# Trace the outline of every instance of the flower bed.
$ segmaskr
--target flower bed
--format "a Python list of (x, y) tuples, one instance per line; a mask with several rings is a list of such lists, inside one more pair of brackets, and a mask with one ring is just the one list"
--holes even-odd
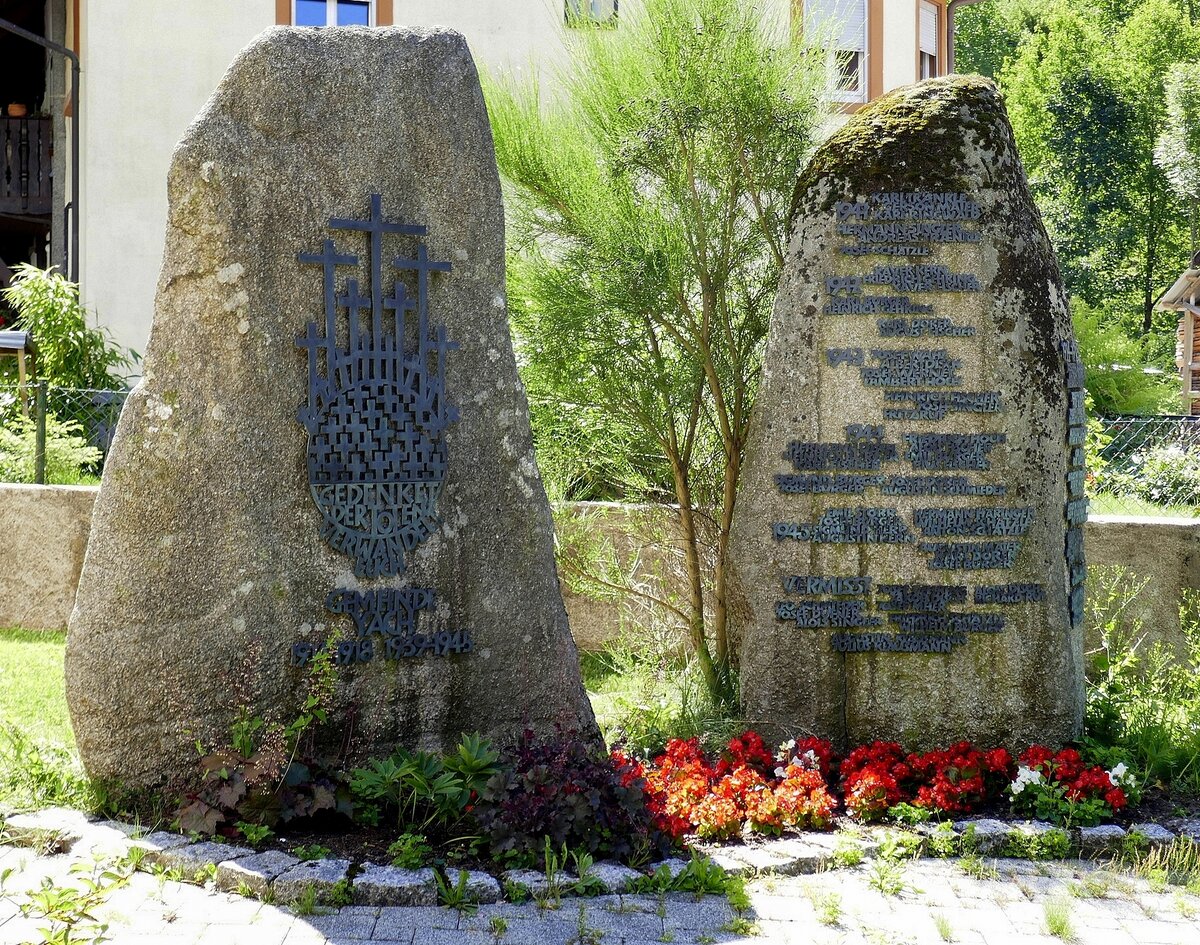
[(887, 817), (961, 815), (1008, 805), (1015, 814), (1029, 814), (1062, 825), (1087, 826), (1106, 821), (1136, 798), (1136, 784), (1122, 763), (1107, 771), (1102, 765), (1087, 765), (1076, 748), (1056, 752), (1044, 746), (1031, 746), (1016, 759), (1004, 748), (981, 749), (966, 741), (923, 753), (906, 753), (898, 743), (877, 741), (854, 749), (838, 762), (829, 742), (821, 739), (790, 740), (772, 752), (757, 733), (747, 730), (715, 758), (704, 754), (696, 739), (670, 741), (661, 755), (641, 762), (616, 750), (612, 760), (632, 778), (644, 778), (646, 802), (658, 830), (677, 840), (691, 834), (706, 839), (722, 839), (745, 833), (779, 834), (783, 829), (826, 829), (839, 809), (856, 820), (867, 822)]

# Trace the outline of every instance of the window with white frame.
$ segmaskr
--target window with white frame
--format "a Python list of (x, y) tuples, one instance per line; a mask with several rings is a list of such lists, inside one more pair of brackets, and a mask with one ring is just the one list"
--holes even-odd
[(564, 18), (567, 25), (575, 27), (584, 26), (616, 26), (618, 7), (618, 0), (564, 0)]
[(867, 0), (804, 0), (804, 27), (806, 34), (828, 49), (829, 65), (833, 86), (832, 95), (836, 100), (851, 103), (866, 102), (867, 95)]
[(373, 0), (293, 0), (293, 24), (297, 26), (374, 26), (375, 13)]
[(920, 7), (920, 79), (927, 79), (939, 76), (939, 56), (940, 10), (936, 4), (922, 0)]

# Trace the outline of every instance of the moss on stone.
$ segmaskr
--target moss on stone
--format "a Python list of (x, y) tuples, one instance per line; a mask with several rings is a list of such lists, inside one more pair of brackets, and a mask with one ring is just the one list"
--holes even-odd
[(842, 181), (870, 179), (876, 184), (875, 191), (917, 191), (946, 192), (967, 189), (970, 183), (962, 176), (964, 146), (971, 135), (978, 147), (998, 153), (1012, 147), (1012, 138), (999, 91), (992, 81), (980, 76), (955, 76), (906, 86), (884, 96), (860, 110), (820, 148), (798, 181), (792, 211), (803, 205), (805, 212), (826, 211), (849, 193), (843, 186), (811, 193), (815, 185), (826, 180)]

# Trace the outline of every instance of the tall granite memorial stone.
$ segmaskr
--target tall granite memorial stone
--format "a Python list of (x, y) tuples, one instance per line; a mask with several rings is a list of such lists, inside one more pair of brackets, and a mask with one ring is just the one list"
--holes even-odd
[(999, 93), (987, 79), (955, 77), (903, 88), (861, 111), (823, 146), (798, 182), (789, 252), (771, 325), (733, 535), (733, 613), (741, 641), (741, 676), (746, 716), (776, 736), (813, 732), (845, 746), (880, 738), (921, 748), (967, 738), (989, 743), (1060, 742), (1078, 734), (1082, 715), (1083, 497), (1083, 378), (1057, 263), (1029, 191)]
[(78, 745), (89, 772), (141, 787), (164, 783), (195, 768), (195, 742), (220, 745), (240, 712), (288, 722), (305, 692), (313, 660), (333, 660), (339, 679), (329, 725), (357, 757), (388, 754), (396, 745), (442, 747), (473, 730), (496, 737), (559, 725), (597, 739), (556, 577), (550, 510), (534, 459), (526, 400), (516, 369), (506, 313), (503, 216), (490, 130), (476, 71), (463, 37), (448, 31), (270, 29), (241, 53), (175, 153), (169, 180), (169, 229), (144, 377), (126, 404), (104, 477), (67, 646), (68, 697)]

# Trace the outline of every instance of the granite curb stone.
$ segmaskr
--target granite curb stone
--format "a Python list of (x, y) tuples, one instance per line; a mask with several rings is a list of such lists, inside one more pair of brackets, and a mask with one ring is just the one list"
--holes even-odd
[(131, 846), (147, 850), (144, 860), (152, 865), (164, 865), (162, 858), (169, 852), (189, 845), (193, 842), (186, 836), (166, 831), (154, 831), (131, 842)]
[(65, 852), (69, 852), (91, 827), (95, 819), (79, 811), (60, 807), (53, 807), (33, 812), (13, 815), (6, 818), (4, 822), (9, 830), (25, 835), (46, 834), (54, 834), (58, 848)]
[(438, 898), (436, 875), (432, 868), (409, 870), (389, 865), (378, 865), (367, 861), (352, 882), (355, 901), (363, 905), (394, 906), (433, 906), (437, 904)]
[(348, 880), (351, 861), (342, 859), (324, 859), (303, 862), (276, 877), (273, 884), (274, 893), (279, 902), (295, 902), (310, 885), (315, 889), (317, 903), (327, 904), (334, 889), (338, 884)]
[(204, 841), (174, 848), (163, 851), (158, 858), (159, 864), (167, 868), (180, 870), (186, 878), (191, 878), (202, 871), (226, 861), (239, 859), (254, 855), (254, 850), (250, 848), (234, 846), (208, 841)]
[[(510, 887), (522, 888), (531, 898), (541, 898), (549, 894), (551, 890), (549, 882), (544, 874), (534, 870), (520, 869), (507, 871), (501, 874), (500, 881), (506, 890)], [(574, 875), (566, 872), (559, 872), (557, 883), (560, 888), (572, 885), (579, 880)]]
[(1152, 848), (1171, 845), (1177, 837), (1175, 833), (1158, 824), (1152, 823), (1133, 824), (1128, 831), (1129, 836), (1140, 839)]
[(596, 880), (607, 893), (622, 893), (630, 890), (645, 875), (638, 871), (618, 863), (603, 861), (593, 865), (587, 876)]
[(960, 834), (972, 834), (978, 853), (982, 855), (997, 854), (1002, 851), (1007, 841), (1010, 828), (1008, 824), (994, 819), (985, 818), (977, 820), (958, 821), (954, 823), (954, 829)]
[(271, 850), (222, 862), (217, 865), (216, 885), (218, 889), (228, 892), (238, 892), (243, 886), (247, 888), (255, 895), (261, 897), (267, 893), (276, 877), (300, 864), (300, 859), (277, 850)]
[(461, 883), (466, 897), (469, 902), (479, 904), (493, 904), (499, 902), (503, 897), (503, 892), (499, 881), (486, 872), (462, 869), (446, 871), (446, 880), (449, 887), (454, 890)]
[(1078, 835), (1079, 846), (1083, 856), (1093, 856), (1119, 852), (1127, 835), (1125, 829), (1115, 824), (1106, 824), (1096, 826), (1079, 828)]

